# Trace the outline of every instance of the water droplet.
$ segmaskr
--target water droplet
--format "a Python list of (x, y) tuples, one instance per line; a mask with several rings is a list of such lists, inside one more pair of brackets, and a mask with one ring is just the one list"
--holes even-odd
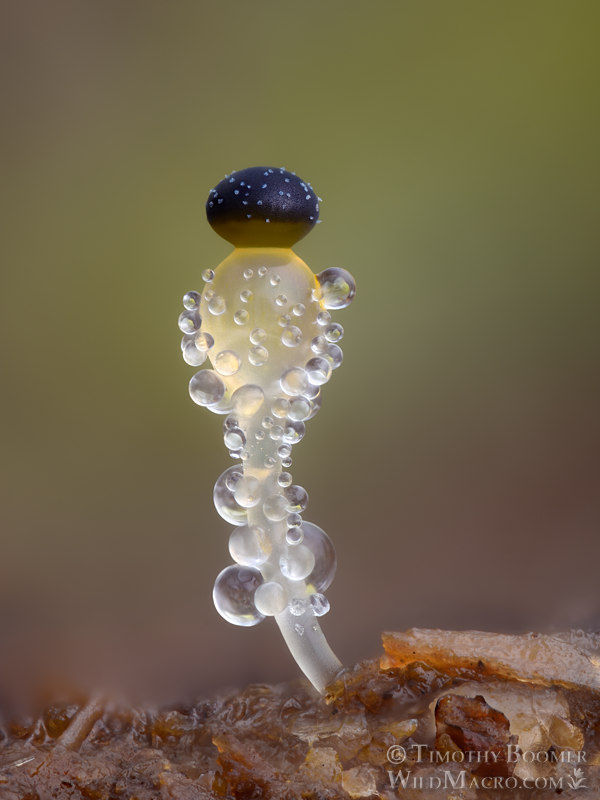
[[(285, 393), (291, 396), (296, 396), (304, 394), (308, 384), (308, 377), (306, 371), (300, 368), (294, 367), (283, 373), (280, 380), (281, 387)], [(330, 370), (331, 372), (331, 368), (327, 362), (325, 362)]]
[(208, 303), (215, 295), (214, 289), (206, 288), (205, 289), (203, 293), (204, 300)]
[(274, 581), (267, 581), (259, 586), (255, 592), (254, 601), (259, 612), (266, 616), (273, 616), (284, 611), (288, 602), (288, 597), (284, 588), (278, 583)]
[(273, 287), (277, 286), (280, 282), (280, 276), (276, 274), (275, 274), (271, 276), (269, 280), (269, 284)]
[(279, 316), (277, 321), (279, 326), (281, 327), (285, 327), (290, 324), (291, 324), (292, 320), (292, 317), (288, 314), (284, 314), (280, 316)]
[(256, 441), (263, 441), (265, 438), (265, 433), (263, 430), (259, 430), (255, 432), (255, 437)]
[(328, 342), (335, 343), (341, 340), (344, 334), (344, 330), (342, 326), (338, 323), (332, 323), (326, 327), (324, 334)]
[(255, 345), (259, 345), (265, 341), (267, 336), (266, 332), (261, 328), (256, 328), (252, 330), (249, 336), (250, 342)]
[(311, 350), (316, 354), (321, 354), (325, 352), (328, 345), (328, 343), (324, 335), (318, 335), (312, 339), (311, 344)]
[(238, 309), (234, 314), (234, 321), (237, 325), (241, 326), (245, 324), (249, 321), (249, 316), (250, 316), (248, 311), (244, 309)]
[(295, 616), (302, 616), (307, 609), (307, 601), (303, 598), (295, 597), (290, 600), (288, 608), (291, 614)]
[(247, 514), (246, 509), (239, 505), (235, 499), (234, 495), (234, 491), (237, 485), (243, 476), (243, 471), (241, 465), (233, 465), (223, 472), (216, 482), (214, 488), (213, 495), (213, 499), (215, 507), (220, 516), (232, 525), (245, 525), (247, 522)]
[(323, 357), (328, 360), (331, 365), (332, 369), (336, 369), (342, 364), (343, 358), (343, 351), (338, 345), (334, 344), (328, 344), (326, 351), (323, 353)]
[(296, 444), (301, 441), (305, 434), (305, 426), (303, 422), (289, 419), (283, 431), (283, 441), (292, 445)]
[(267, 272), (267, 268), (264, 266), (260, 266), (257, 271), (259, 277), (263, 277), (265, 276)]
[(324, 358), (320, 356), (316, 356), (308, 361), (306, 365), (306, 373), (311, 384), (319, 386), (325, 384), (331, 376), (332, 368), (330, 363)]
[(182, 352), (183, 359), (188, 365), (196, 367), (200, 366), (206, 361), (206, 353), (198, 350), (195, 343), (195, 337), (184, 337)]
[(320, 326), (327, 326), (331, 321), (331, 315), (326, 311), (322, 311), (317, 314), (317, 324)]
[(240, 451), (246, 443), (246, 439), (245, 435), (241, 429), (237, 427), (233, 427), (225, 430), (224, 435), (224, 443), (227, 449), (234, 452)]
[(281, 463), (282, 467), (288, 469), (291, 467), (292, 463), (292, 458), (290, 457), (284, 457), (286, 458), (281, 458)]
[(312, 406), (311, 402), (307, 397), (302, 396), (292, 398), (289, 402), (288, 416), (290, 420), (297, 421), (303, 421), (309, 418)]
[(315, 568), (306, 581), (312, 592), (324, 592), (332, 583), (336, 570), (337, 560), (334, 546), (327, 534), (319, 527), (309, 522), (304, 521), (301, 526), (304, 536), (303, 544), (311, 550), (315, 557)]
[(282, 574), (287, 578), (291, 580), (303, 580), (311, 574), (315, 566), (315, 557), (311, 550), (303, 544), (300, 544), (289, 550), (287, 554), (281, 557), (279, 563)]
[(252, 365), (257, 366), (263, 366), (268, 361), (269, 355), (268, 350), (262, 346), (258, 345), (249, 349), (248, 360)]
[(264, 466), (268, 469), (272, 469), (276, 464), (277, 463), (275, 459), (271, 456), (267, 456), (264, 460)]
[(278, 452), (279, 457), (284, 459), (289, 457), (291, 453), (291, 448), (289, 444), (284, 444), (279, 447), (277, 452)]
[(196, 373), (189, 382), (189, 392), (193, 401), (199, 405), (204, 406), (209, 406), (217, 402), (223, 398), (225, 391), (224, 383), (217, 373), (211, 370), (206, 369)]
[(234, 497), (237, 503), (244, 508), (251, 508), (259, 504), (261, 496), (261, 486), (260, 482), (256, 477), (244, 475), (241, 480), (237, 483), (234, 493)]
[(263, 505), (263, 512), (268, 520), (276, 522), (284, 519), (287, 515), (287, 501), (283, 495), (277, 494), (279, 495), (272, 495), (266, 499)]
[(239, 356), (233, 350), (225, 350), (218, 353), (215, 359), (215, 368), (218, 373), (224, 376), (229, 376), (234, 374), (240, 369), (241, 363)]
[(247, 384), (238, 388), (234, 393), (232, 397), (232, 405), (235, 411), (242, 417), (252, 417), (260, 409), (264, 402), (264, 393), (260, 387), (252, 384)]
[(269, 416), (265, 416), (262, 421), (261, 423), (262, 427), (266, 430), (270, 430), (273, 427), (274, 423), (273, 419)]
[(322, 301), (324, 306), (329, 309), (347, 307), (352, 301), (355, 295), (356, 288), (354, 280), (351, 274), (346, 270), (339, 268), (328, 268), (316, 276), (322, 290)]
[(309, 383), (306, 390), (304, 394), (308, 399), (312, 400), (320, 395), (320, 387), (316, 385)]
[(283, 418), (287, 416), (289, 408), (289, 402), (287, 398), (279, 397), (274, 400), (271, 410), (273, 414), (278, 418)]
[(296, 347), (302, 342), (302, 331), (296, 326), (286, 326), (283, 330), (281, 336), (281, 342), (288, 347)]
[(282, 438), (284, 431), (283, 427), (280, 425), (273, 425), (269, 431), (269, 435), (272, 440), (277, 441)]
[(213, 591), (213, 600), (218, 613), (232, 624), (243, 626), (253, 626), (263, 620), (264, 616), (256, 608), (254, 604), (254, 594), (263, 581), (261, 573), (256, 568), (233, 565), (223, 570), (216, 579)]
[(303, 539), (303, 533), (300, 527), (296, 526), (288, 529), (286, 535), (286, 539), (287, 543), (291, 546), (295, 546), (302, 543)]
[(214, 339), (210, 333), (201, 332), (196, 336), (195, 341), (195, 345), (200, 352), (206, 352), (211, 349), (214, 345)]
[(245, 303), (248, 303), (249, 301), (253, 296), (253, 295), (252, 291), (246, 289), (240, 292), (240, 300)]
[(291, 473), (283, 471), (278, 475), (277, 481), (280, 486), (285, 488), (290, 486), (292, 482), (292, 477)]
[(205, 269), (202, 273), (202, 279), (206, 282), (211, 282), (214, 278), (215, 272), (211, 269)]
[(243, 276), (245, 280), (250, 280), (253, 276), (254, 273), (252, 268), (248, 268), (244, 270), (243, 275)]
[(330, 604), (326, 597), (321, 593), (313, 593), (310, 598), (310, 605), (314, 615), (318, 617), (325, 615), (330, 609)]
[(299, 527), (302, 523), (302, 518), (300, 514), (296, 513), (290, 513), (287, 518), (287, 525), (291, 528), (295, 528)]
[(287, 511), (291, 513), (301, 513), (307, 508), (309, 499), (308, 494), (304, 488), (298, 485), (293, 485), (284, 489), (283, 493), (287, 502)]
[(301, 317), (305, 312), (305, 305), (302, 303), (296, 303), (292, 308), (292, 312), (294, 316)]
[(285, 295), (281, 294), (276, 297), (275, 302), (277, 306), (282, 307), (288, 303), (287, 298)]
[(198, 309), (200, 304), (201, 298), (201, 294), (196, 291), (188, 291), (183, 297), (183, 305), (185, 309), (189, 310), (193, 310)]
[(226, 310), (226, 302), (224, 298), (218, 295), (214, 295), (208, 303), (208, 309), (210, 313), (216, 316), (223, 314)]
[(229, 538), (229, 551), (233, 559), (241, 565), (259, 567), (267, 561), (272, 551), (272, 546), (270, 538), (263, 528), (256, 526), (250, 526), (244, 525), (234, 529)]
[(198, 330), (201, 325), (201, 317), (198, 311), (195, 309), (193, 310), (186, 310), (179, 315), (178, 322), (179, 329), (185, 334), (190, 334)]
[(311, 410), (309, 415), (305, 421), (307, 421), (311, 419), (317, 414), (321, 407), (322, 403), (322, 396), (319, 390), (314, 398), (311, 399)]

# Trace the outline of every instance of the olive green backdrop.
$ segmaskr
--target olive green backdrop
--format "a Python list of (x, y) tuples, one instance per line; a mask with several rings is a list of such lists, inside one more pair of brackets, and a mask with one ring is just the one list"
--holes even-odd
[(321, 224), (295, 249), (315, 271), (341, 265), (354, 273), (359, 287), (354, 305), (334, 316), (346, 327), (344, 364), (326, 388), (323, 407), (294, 454), (293, 475), (312, 496), (307, 517), (329, 532), (338, 549), (338, 576), (328, 593), (333, 609), (323, 623), (332, 645), (345, 663), (378, 654), (380, 631), (418, 626), (516, 631), (600, 626), (598, 579), (600, 504), (599, 146), (600, 8), (596, 2), (360, 2), (329, 0), (199, 2), (3, 2), (1, 6), (2, 112), (2, 269), (1, 278), (2, 530), (0, 564), (1, 675), (6, 692), (19, 675), (25, 689), (37, 677), (121, 685), (156, 696), (178, 696), (246, 682), (285, 679), (297, 675), (273, 624), (237, 629), (219, 618), (210, 601), (213, 578), (228, 562), (228, 527), (213, 510), (211, 485), (230, 462), (221, 441), (221, 419), (192, 405), (186, 390), (193, 370), (181, 361), (176, 321), (184, 291), (201, 286), (200, 272), (222, 261), (230, 249), (204, 222), (207, 191), (228, 171), (256, 164), (282, 165), (310, 181), (323, 198)]

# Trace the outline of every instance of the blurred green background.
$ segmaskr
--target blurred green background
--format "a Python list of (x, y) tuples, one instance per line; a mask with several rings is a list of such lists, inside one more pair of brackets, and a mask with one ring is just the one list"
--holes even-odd
[(345, 326), (345, 363), (326, 388), (322, 409), (294, 454), (293, 476), (312, 495), (307, 517), (329, 532), (338, 550), (338, 575), (328, 594), (333, 607), (323, 625), (344, 663), (378, 654), (380, 631), (417, 626), (515, 631), (600, 626), (598, 579), (600, 504), (599, 140), (600, 6), (595, 2), (411, 2), (308, 0), (301, 2), (4, 2), (1, 7), (2, 111), (2, 547), (0, 561), (1, 676), (6, 688), (42, 677), (112, 683), (162, 697), (297, 675), (273, 623), (238, 629), (218, 618), (210, 600), (214, 577), (228, 562), (228, 528), (211, 506), (213, 481), (231, 463), (221, 440), (221, 419), (193, 406), (186, 391), (193, 370), (181, 361), (176, 321), (184, 291), (201, 286), (200, 272), (221, 262), (230, 249), (204, 222), (207, 191), (229, 171), (257, 164), (282, 165), (310, 181), (323, 199), (320, 225), (295, 248), (315, 272), (340, 265), (354, 273), (359, 288), (354, 305), (334, 317)]

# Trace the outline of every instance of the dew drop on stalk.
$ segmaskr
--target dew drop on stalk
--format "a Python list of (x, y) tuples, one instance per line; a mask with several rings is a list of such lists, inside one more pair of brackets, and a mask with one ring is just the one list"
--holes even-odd
[(216, 609), (230, 623), (246, 627), (256, 625), (264, 619), (264, 615), (259, 612), (254, 603), (254, 597), (256, 590), (263, 581), (260, 571), (256, 568), (233, 565), (220, 572), (216, 580), (213, 591), (213, 598)]

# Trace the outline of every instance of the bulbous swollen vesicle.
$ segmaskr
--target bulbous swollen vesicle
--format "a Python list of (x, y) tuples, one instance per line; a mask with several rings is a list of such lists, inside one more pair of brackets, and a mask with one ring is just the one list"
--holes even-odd
[(237, 463), (225, 470), (215, 483), (213, 498), (218, 513), (234, 527), (229, 540), (229, 551), (235, 563), (225, 568), (216, 579), (213, 594), (216, 609), (227, 621), (244, 626), (254, 625), (273, 615), (295, 660), (316, 688), (322, 693), (342, 667), (330, 648), (316, 619), (330, 609), (324, 592), (333, 580), (337, 560), (332, 542), (322, 529), (302, 518), (309, 501), (305, 488), (294, 484), (290, 472), (292, 447), (304, 438), (305, 424), (320, 410), (322, 389), (342, 360), (342, 326), (332, 320), (329, 311), (346, 307), (355, 295), (353, 276), (341, 268), (328, 268), (316, 276), (290, 247), (310, 231), (318, 219), (319, 199), (309, 184), (282, 168), (255, 167), (231, 173), (210, 192), (206, 215), (212, 227), (236, 248), (215, 270), (207, 269), (201, 274), (206, 284), (201, 294), (192, 290), (183, 297), (184, 310), (179, 319), (183, 358), (191, 367), (205, 366), (189, 382), (193, 401), (224, 417), (223, 432), (225, 446)]

